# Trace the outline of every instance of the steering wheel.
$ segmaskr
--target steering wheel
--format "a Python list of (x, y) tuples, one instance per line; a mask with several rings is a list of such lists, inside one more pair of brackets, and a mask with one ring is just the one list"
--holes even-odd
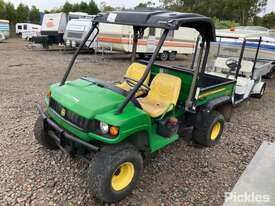
[(225, 63), (228, 68), (230, 69), (228, 73), (227, 74), (226, 78), (228, 78), (232, 72), (236, 71), (236, 70), (238, 66), (238, 62), (237, 60), (233, 58), (228, 58), (230, 59), (227, 59)]
[[(127, 84), (132, 88), (138, 83), (138, 81), (132, 78), (125, 76), (124, 75), (124, 79), (125, 79)], [(144, 84), (142, 84), (139, 89), (140, 90), (142, 90), (148, 92), (150, 89), (150, 87)]]

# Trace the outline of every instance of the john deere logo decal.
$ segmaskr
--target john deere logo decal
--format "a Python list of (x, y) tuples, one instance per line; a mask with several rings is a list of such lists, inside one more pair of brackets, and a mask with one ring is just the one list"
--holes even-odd
[(64, 116), (66, 115), (66, 111), (63, 107), (60, 112), (61, 116), (65, 117)]

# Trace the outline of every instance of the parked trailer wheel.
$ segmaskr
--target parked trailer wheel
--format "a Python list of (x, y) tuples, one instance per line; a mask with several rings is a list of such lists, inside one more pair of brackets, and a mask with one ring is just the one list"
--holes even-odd
[(223, 115), (216, 111), (212, 111), (202, 122), (203, 125), (194, 128), (192, 136), (193, 140), (197, 143), (204, 146), (208, 147), (216, 145), (220, 140), (224, 127), (224, 123), (225, 121)]
[(44, 127), (44, 125), (43, 120), (41, 116), (39, 116), (34, 126), (34, 134), (35, 138), (38, 142), (40, 144), (46, 148), (51, 150), (55, 150), (59, 148), (58, 147), (55, 142), (47, 133)]
[(161, 61), (167, 61), (169, 57), (169, 52), (165, 51), (164, 52), (159, 55), (161, 56), (159, 56)]
[(258, 99), (262, 98), (263, 94), (264, 95), (266, 88), (266, 83), (264, 83), (261, 88), (260, 92), (256, 94), (252, 94), (251, 96), (255, 98), (259, 98)]
[(105, 202), (116, 202), (122, 199), (131, 193), (136, 186), (138, 179), (141, 174), (143, 167), (143, 160), (141, 155), (134, 146), (126, 143), (127, 144), (113, 145), (107, 145), (102, 148), (95, 156), (90, 165), (88, 169), (88, 180), (89, 188), (94, 195), (99, 199)]
[(169, 57), (168, 57), (170, 61), (175, 61), (176, 60), (177, 52), (173, 51), (169, 53)]

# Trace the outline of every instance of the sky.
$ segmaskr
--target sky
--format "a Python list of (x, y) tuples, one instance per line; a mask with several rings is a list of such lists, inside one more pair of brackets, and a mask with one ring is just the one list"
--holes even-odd
[[(38, 7), (42, 11), (46, 9), (48, 10), (62, 6), (66, 1), (66, 0), (43, 0), (39, 1), (35, 0), (4, 0), (4, 1), (13, 3), (17, 6), (21, 2), (30, 6), (34, 5)], [(127, 7), (125, 8), (133, 7), (140, 3), (141, 2), (146, 2), (149, 0), (95, 0), (95, 1), (98, 5), (98, 7), (102, 1), (103, 3), (103, 1), (110, 5), (114, 7)], [(275, 0), (268, 0), (268, 5), (265, 11), (264, 11), (259, 15), (263, 15), (272, 11), (274, 11), (275, 13)], [(81, 0), (68, 0), (71, 3), (81, 2)], [(156, 0), (151, 0), (149, 1), (157, 3), (160, 1)], [(89, 1), (87, 0), (82, 0), (85, 1)]]

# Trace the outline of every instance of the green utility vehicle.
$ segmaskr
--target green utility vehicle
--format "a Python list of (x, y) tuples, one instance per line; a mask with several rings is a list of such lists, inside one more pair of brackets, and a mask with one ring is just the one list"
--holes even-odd
[[(120, 11), (108, 13), (102, 13), (96, 16), (93, 22), (93, 26), (74, 55), (61, 82), (51, 86), (45, 99), (47, 107), (45, 113), (39, 105), (37, 105), (40, 115), (34, 127), (34, 134), (39, 143), (49, 149), (60, 149), (71, 154), (79, 155), (89, 161), (88, 176), (89, 188), (97, 198), (105, 202), (112, 202), (119, 201), (131, 192), (135, 187), (143, 168), (143, 162), (153, 153), (176, 141), (179, 137), (179, 131), (187, 131), (192, 128), (192, 141), (205, 146), (211, 146), (218, 143), (222, 134), (225, 120), (229, 120), (231, 113), (231, 98), (237, 81), (221, 77), (206, 74), (205, 70), (211, 41), (215, 41), (215, 28), (211, 19), (198, 14), (163, 11)], [(110, 83), (90, 77), (84, 77), (69, 82), (67, 78), (82, 47), (91, 35), (95, 38), (99, 31), (98, 25), (102, 23), (129, 25), (133, 26), (134, 33), (132, 58), (133, 62), (129, 67), (123, 81)], [(154, 63), (164, 42), (170, 31), (179, 29), (179, 27), (188, 27), (196, 29), (200, 34), (195, 49), (195, 53), (191, 68), (165, 66)], [(145, 62), (135, 62), (135, 58), (139, 39), (145, 39), (144, 31), (149, 28), (161, 28), (163, 32), (149, 61)]]

